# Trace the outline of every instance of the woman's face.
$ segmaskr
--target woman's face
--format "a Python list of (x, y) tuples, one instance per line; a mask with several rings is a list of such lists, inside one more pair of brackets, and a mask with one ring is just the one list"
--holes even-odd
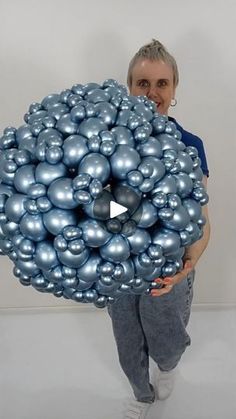
[(173, 71), (170, 65), (160, 60), (152, 61), (148, 59), (140, 59), (135, 65), (132, 72), (132, 83), (130, 87), (130, 94), (136, 96), (140, 95), (144, 95), (156, 103), (156, 109), (158, 113), (167, 115), (168, 111), (171, 101), (175, 96), (175, 87), (173, 81)]

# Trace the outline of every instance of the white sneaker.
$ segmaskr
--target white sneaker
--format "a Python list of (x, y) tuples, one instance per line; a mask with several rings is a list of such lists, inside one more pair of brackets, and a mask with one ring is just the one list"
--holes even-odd
[(171, 394), (174, 388), (175, 380), (176, 378), (177, 368), (175, 368), (167, 372), (161, 371), (159, 371), (159, 374), (157, 374), (154, 385), (157, 400), (164, 400), (168, 398)]
[(146, 419), (147, 417), (148, 411), (150, 408), (152, 403), (148, 403), (140, 402), (135, 400), (131, 400), (127, 405), (125, 409), (123, 419)]

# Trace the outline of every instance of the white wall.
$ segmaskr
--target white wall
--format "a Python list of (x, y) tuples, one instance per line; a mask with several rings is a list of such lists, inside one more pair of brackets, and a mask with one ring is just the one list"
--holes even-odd
[[(235, 127), (236, 95), (235, 81), (236, 67), (235, 25), (236, 7), (235, 0), (171, 0), (162, 1), (154, 0), (101, 0), (97, 1), (67, 0), (0, 0), (0, 90), (1, 94), (0, 109), (0, 132), (8, 125), (20, 126), (23, 122), (23, 116), (31, 103), (40, 100), (49, 93), (57, 92), (74, 84), (95, 81), (100, 82), (108, 78), (115, 78), (125, 84), (128, 61), (139, 47), (155, 37), (161, 40), (175, 56), (179, 65), (181, 79), (177, 95), (178, 105), (172, 114), (189, 130), (201, 136), (204, 140), (210, 168), (209, 190), (212, 231), (211, 243), (198, 265), (198, 275), (195, 287), (195, 303), (236, 303), (235, 263), (234, 259), (235, 243), (235, 216), (236, 212), (234, 163), (236, 150), (235, 145), (236, 131)], [(11, 273), (11, 264), (5, 256), (0, 258), (0, 307), (22, 306), (67, 305), (74, 304), (48, 295), (43, 295), (28, 287), (21, 286)]]

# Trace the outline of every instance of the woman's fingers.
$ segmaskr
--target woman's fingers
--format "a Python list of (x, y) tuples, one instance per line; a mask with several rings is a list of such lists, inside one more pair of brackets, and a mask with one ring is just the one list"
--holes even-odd
[(172, 277), (158, 278), (157, 278), (153, 281), (159, 284), (164, 286), (160, 289), (155, 289), (151, 290), (151, 295), (154, 296), (160, 296), (164, 294), (166, 294), (171, 291), (174, 285), (179, 283), (184, 279), (186, 278), (188, 274), (192, 271), (193, 267), (192, 263), (188, 260), (187, 260), (184, 265), (184, 269)]
[(162, 295), (165, 294), (169, 293), (172, 289), (174, 285), (166, 285), (161, 289), (153, 289), (151, 290), (151, 294), (153, 297), (157, 297)]

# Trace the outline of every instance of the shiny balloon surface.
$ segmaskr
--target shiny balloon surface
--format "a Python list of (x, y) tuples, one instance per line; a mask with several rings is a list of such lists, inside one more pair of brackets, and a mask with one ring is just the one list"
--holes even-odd
[[(148, 294), (155, 285), (154, 278), (173, 275), (181, 269), (184, 248), (202, 237), (205, 220), (202, 214), (202, 206), (208, 202), (208, 197), (202, 182), (203, 175), (196, 147), (186, 147), (181, 140), (181, 134), (168, 118), (155, 112), (155, 104), (144, 97), (129, 96), (125, 87), (110, 78), (101, 85), (96, 83), (78, 84), (57, 94), (50, 94), (39, 103), (32, 103), (24, 117), (25, 124), (18, 128), (6, 127), (0, 140), (0, 253), (9, 257), (14, 263), (14, 274), (24, 286), (31, 285), (38, 291), (84, 303), (92, 303), (100, 309), (125, 294)], [(127, 208), (124, 212), (116, 216), (111, 216), (110, 207), (112, 201)]]

